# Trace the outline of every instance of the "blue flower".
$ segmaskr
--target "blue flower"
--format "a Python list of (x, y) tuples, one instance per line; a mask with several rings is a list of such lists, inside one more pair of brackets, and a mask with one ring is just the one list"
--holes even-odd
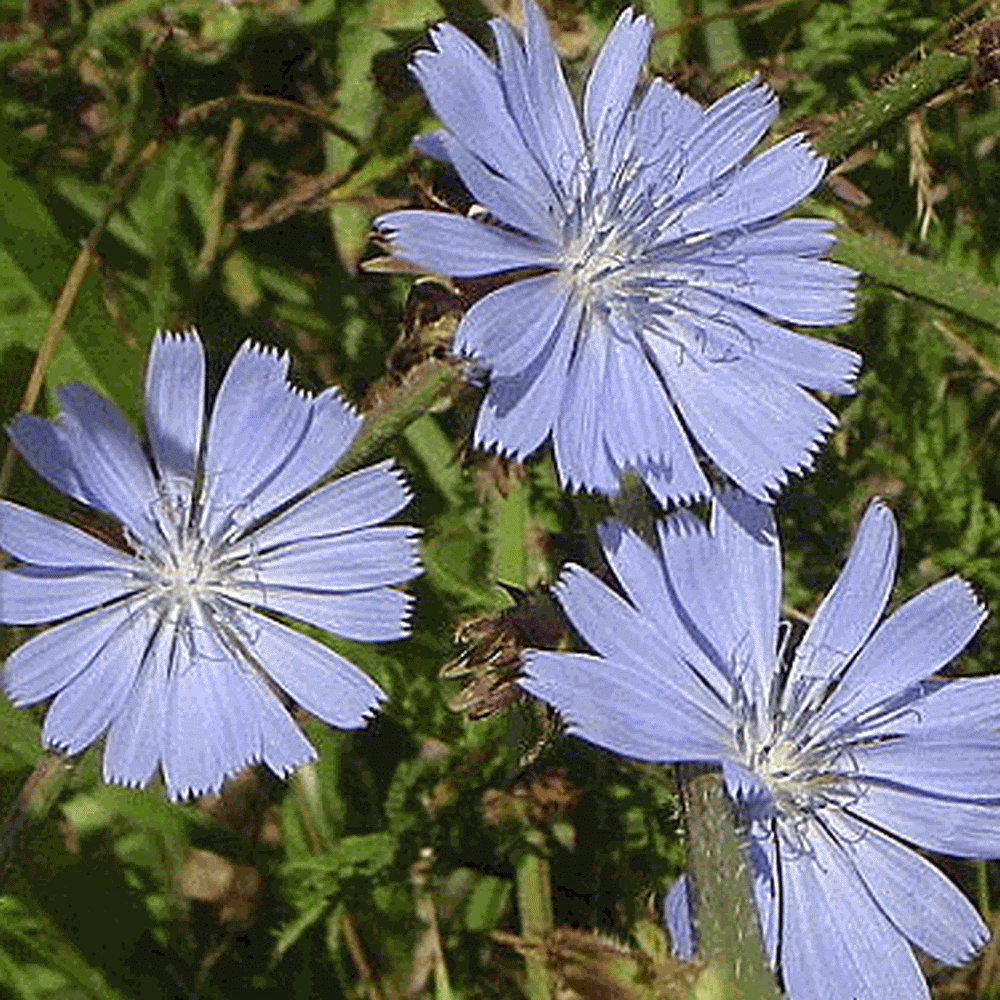
[(522, 459), (551, 438), (561, 479), (566, 487), (615, 493), (623, 470), (634, 469), (662, 503), (706, 497), (709, 490), (699, 451), (753, 496), (766, 501), (793, 472), (805, 469), (836, 418), (804, 388), (849, 394), (861, 359), (852, 351), (793, 332), (767, 319), (815, 327), (845, 322), (852, 316), (854, 271), (821, 258), (835, 240), (826, 220), (778, 218), (820, 184), (827, 163), (795, 134), (753, 159), (746, 158), (778, 115), (777, 98), (756, 79), (733, 90), (706, 110), (661, 80), (640, 78), (653, 27), (648, 18), (624, 11), (597, 57), (577, 114), (543, 16), (531, 0), (525, 0), (526, 30), (523, 39), (501, 18), (490, 22), (500, 59), (497, 64), (446, 22), (431, 32), (436, 50), (417, 53), (412, 68), (444, 128), (417, 139), (421, 151), (451, 164), (482, 208), (467, 216), (420, 210), (389, 212), (374, 223), (394, 256), (426, 270), (457, 278), (507, 274), (512, 280), (479, 300), (465, 315), (454, 340), (455, 353), (474, 358), (491, 376), (474, 434), (476, 444)]
[(116, 548), (83, 531), (10, 502), (0, 501), (0, 545), (18, 564), (0, 572), (0, 622), (26, 626), (66, 619), (23, 644), (6, 661), (1, 683), (17, 707), (55, 696), (44, 721), (43, 742), (74, 755), (107, 731), (103, 770), (106, 781), (143, 786), (160, 765), (171, 798), (218, 790), (225, 778), (251, 762), (263, 761), (279, 776), (317, 756), (281, 702), (287, 696), (332, 726), (357, 728), (386, 696), (369, 677), (333, 650), (278, 621), (276, 612), (354, 640), (385, 641), (406, 635), (409, 597), (393, 587), (419, 573), (414, 528), (379, 524), (408, 504), (409, 492), (389, 461), (361, 470), (308, 493), (308, 489), (343, 456), (362, 422), (333, 389), (312, 397), (286, 383), (289, 358), (245, 342), (225, 375), (206, 424), (204, 354), (194, 332), (156, 336), (147, 367), (145, 413), (151, 461), (134, 431), (114, 406), (85, 385), (67, 385), (59, 391), (62, 414), (55, 423), (31, 416), (18, 416), (7, 432), (25, 460), (58, 490), (120, 521), (127, 544)]
[[(616, 752), (649, 761), (721, 763), (725, 785), (743, 824), (765, 946), (791, 1000), (915, 1000), (930, 997), (910, 945), (948, 964), (963, 964), (986, 941), (987, 929), (972, 905), (941, 873), (908, 845), (962, 857), (1000, 857), (1000, 676), (945, 680), (933, 677), (966, 646), (986, 616), (969, 585), (956, 577), (942, 580), (905, 603), (880, 624), (895, 576), (898, 544), (894, 517), (879, 501), (869, 507), (843, 571), (816, 613), (792, 656), (780, 628), (781, 558), (771, 509), (734, 490), (714, 500), (710, 530), (685, 510), (660, 524), (658, 553), (615, 522), (602, 528), (601, 543), (625, 596), (620, 596), (584, 569), (570, 566), (557, 588), (558, 599), (594, 654), (533, 651), (527, 657), (524, 689), (560, 710), (573, 733)], [(686, 911), (683, 893), (674, 891), (667, 907), (675, 923)], [(681, 925), (680, 945), (691, 942)]]

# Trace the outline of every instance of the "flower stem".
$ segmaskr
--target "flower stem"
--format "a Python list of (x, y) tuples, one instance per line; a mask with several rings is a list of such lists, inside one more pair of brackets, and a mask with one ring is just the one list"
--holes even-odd
[(860, 270), (876, 282), (928, 301), (958, 314), (1000, 329), (1000, 290), (970, 279), (965, 271), (958, 271), (907, 252), (885, 239), (840, 229), (837, 242), (830, 254), (830, 258)]
[[(515, 877), (522, 938), (544, 943), (552, 932), (554, 923), (549, 863), (544, 851), (544, 837), (539, 831), (529, 831), (528, 836), (528, 846), (515, 863)], [(527, 994), (531, 1000), (551, 1000), (551, 985), (545, 958), (545, 951), (543, 947), (535, 954), (526, 954), (527, 980)]]
[(720, 774), (684, 766), (681, 777), (689, 837), (689, 851), (697, 898), (697, 916), (700, 947), (708, 963), (707, 975), (713, 986), (711, 993), (730, 1000), (781, 1000), (765, 959), (746, 856), (735, 829), (730, 806), (724, 791)]
[(49, 752), (43, 756), (9, 809), (0, 830), (0, 886), (6, 879), (17, 842), (29, 825), (44, 818), (61, 793), (73, 769), (73, 762), (60, 754)]
[(835, 122), (824, 129), (812, 139), (813, 145), (822, 153), (833, 160), (839, 160), (872, 139), (884, 127), (902, 118), (931, 98), (959, 82), (971, 72), (973, 64), (971, 57), (944, 49), (938, 49), (913, 65), (879, 90), (858, 100)]
[(365, 421), (348, 451), (323, 481), (339, 477), (360, 467), (387, 441), (400, 432), (424, 413), (438, 400), (454, 389), (462, 381), (458, 366), (445, 361), (430, 359), (417, 366), (407, 376), (403, 384), (389, 393), (365, 414)]

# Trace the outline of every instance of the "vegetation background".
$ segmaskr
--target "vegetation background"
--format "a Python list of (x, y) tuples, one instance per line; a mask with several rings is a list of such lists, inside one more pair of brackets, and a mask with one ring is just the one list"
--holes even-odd
[[(87, 381), (139, 422), (143, 363), (155, 329), (200, 328), (215, 385), (238, 344), (248, 336), (292, 352), (296, 382), (312, 390), (335, 382), (367, 413), (367, 455), (392, 454), (407, 471), (416, 496), (402, 519), (423, 526), (423, 562), (412, 639), (376, 649), (324, 637), (371, 673), (391, 699), (366, 731), (342, 733), (302, 718), (321, 759), (286, 783), (254, 769), (199, 802), (168, 804), (158, 783), (143, 792), (101, 785), (99, 745), (70, 766), (43, 756), (38, 736), (43, 709), (17, 712), (0, 699), (0, 808), (11, 808), (0, 842), (8, 866), (0, 904), (0, 994), (35, 1000), (447, 998), (662, 998), (688, 995), (691, 974), (673, 964), (656, 918), (665, 888), (684, 864), (682, 817), (671, 776), (558, 735), (557, 723), (511, 688), (519, 645), (575, 642), (543, 592), (568, 558), (601, 569), (591, 529), (609, 510), (602, 500), (561, 495), (547, 453), (520, 467), (468, 448), (480, 393), (447, 358), (449, 335), (484, 283), (452, 286), (358, 265), (379, 255), (367, 238), (374, 214), (403, 205), (469, 206), (456, 177), (411, 153), (409, 140), (433, 121), (406, 63), (444, 16), (487, 45), (486, 18), (519, 13), (501, 0), (128, 0), (0, 0), (0, 418), (24, 408), (54, 416), (54, 385)], [(842, 420), (810, 477), (794, 481), (777, 506), (785, 548), (787, 617), (803, 623), (836, 575), (868, 498), (883, 495), (901, 519), (903, 547), (896, 603), (944, 575), (961, 572), (995, 612), (1000, 608), (1000, 99), (1000, 4), (915, 0), (648, 0), (658, 30), (650, 67), (706, 103), (757, 71), (781, 94), (778, 135), (808, 130), (837, 168), (803, 209), (843, 223), (837, 257), (866, 271), (854, 323), (821, 333), (862, 352), (866, 361), (856, 397), (826, 400)], [(617, 13), (617, 0), (551, 0), (546, 9), (575, 85)], [(936, 997), (1000, 997), (1000, 946), (964, 970), (926, 966)], [(37, 509), (77, 521), (87, 516), (8, 454), (0, 492)], [(996, 864), (942, 863), (996, 928), (1000, 914)], [(962, 672), (994, 672), (1000, 656), (1000, 629), (992, 618), (961, 663)], [(24, 640), (28, 629), (0, 633), (0, 654)]]

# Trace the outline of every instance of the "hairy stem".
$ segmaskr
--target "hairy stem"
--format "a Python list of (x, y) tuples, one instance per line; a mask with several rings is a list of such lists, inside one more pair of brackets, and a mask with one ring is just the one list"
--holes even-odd
[(961, 315), (1000, 329), (1000, 290), (971, 280), (965, 271), (958, 271), (907, 252), (885, 239), (841, 229), (838, 233), (838, 240), (830, 255), (832, 259), (856, 268), (878, 283), (920, 298)]
[(730, 805), (724, 792), (721, 775), (714, 771), (708, 773), (689, 767), (680, 770), (688, 829), (689, 852), (697, 899), (697, 916), (700, 948), (708, 963), (708, 974), (713, 984), (712, 993), (728, 1000), (781, 1000), (764, 956), (757, 913), (753, 898), (746, 854), (735, 830)]
[(971, 57), (939, 48), (913, 65), (879, 90), (858, 100), (840, 118), (812, 138), (813, 145), (822, 153), (833, 160), (840, 160), (875, 137), (882, 128), (902, 118), (937, 94), (946, 90), (968, 76), (972, 68)]
[(364, 423), (348, 451), (337, 464), (325, 481), (341, 476), (360, 467), (383, 445), (429, 409), (435, 402), (454, 390), (462, 379), (457, 366), (447, 362), (433, 359), (421, 364), (411, 371), (402, 385), (394, 389), (366, 413)]
[[(531, 939), (542, 943), (546, 941), (554, 926), (549, 863), (543, 852), (543, 835), (536, 831), (531, 831), (528, 836), (529, 846), (516, 861), (515, 877), (522, 938)], [(525, 958), (527, 970), (527, 992), (530, 1000), (551, 1000), (551, 985), (543, 948), (536, 954), (528, 953)]]

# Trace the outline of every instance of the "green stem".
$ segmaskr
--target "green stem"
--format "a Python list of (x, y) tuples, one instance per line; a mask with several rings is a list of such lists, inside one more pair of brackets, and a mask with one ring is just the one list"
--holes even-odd
[(439, 425), (432, 414), (425, 413), (406, 427), (403, 433), (407, 442), (423, 463), (428, 474), (449, 504), (458, 505), (461, 501), (462, 467), (455, 454), (455, 445)]
[(493, 521), (494, 550), (493, 555), (495, 580), (523, 588), (527, 586), (527, 574), (526, 531), (529, 515), (529, 493), (527, 484), (513, 479), (508, 483), (506, 494), (501, 493), (497, 487), (492, 490), (490, 496), (490, 515)]
[[(517, 860), (515, 867), (515, 877), (522, 938), (529, 939), (541, 945), (546, 941), (554, 926), (549, 863), (544, 853), (544, 836), (537, 831), (530, 831), (528, 835), (529, 845)], [(529, 954), (526, 958), (527, 974), (527, 992), (531, 1000), (551, 1000), (551, 985), (543, 948), (536, 954)]]
[(973, 67), (970, 57), (939, 48), (906, 70), (895, 79), (874, 93), (861, 98), (844, 113), (839, 120), (824, 129), (813, 138), (812, 143), (821, 153), (834, 160), (842, 159), (855, 149), (870, 141), (885, 126), (900, 119), (935, 95), (946, 90), (968, 75)]
[(700, 947), (709, 965), (708, 974), (713, 984), (712, 994), (731, 1000), (781, 1000), (765, 959), (745, 852), (734, 827), (731, 808), (724, 792), (721, 775), (715, 771), (707, 773), (685, 766), (681, 770), (682, 784), (689, 838), (689, 853), (697, 897), (697, 913)]
[(975, 863), (976, 877), (977, 899), (979, 910), (984, 920), (988, 920), (990, 913), (989, 885), (988, 862), (978, 859)]
[(73, 770), (74, 762), (59, 754), (50, 751), (44, 755), (25, 783), (17, 798), (10, 807), (0, 830), (0, 886), (4, 882), (8, 874), (14, 851), (21, 834), (32, 824), (44, 818), (57, 800)]
[(701, 15), (707, 19), (703, 28), (705, 41), (710, 67), (714, 70), (721, 70), (738, 64), (744, 57), (728, 0), (701, 0)]
[(431, 360), (420, 365), (409, 373), (405, 382), (366, 414), (364, 423), (349, 450), (337, 464), (326, 480), (339, 477), (362, 466), (380, 447), (427, 411), (434, 403), (456, 387), (462, 378), (456, 366), (445, 361)]
[(856, 268), (879, 283), (925, 300), (961, 315), (1000, 329), (1000, 291), (970, 279), (967, 274), (908, 253), (886, 240), (841, 229), (838, 233), (838, 240), (830, 255), (832, 259)]

